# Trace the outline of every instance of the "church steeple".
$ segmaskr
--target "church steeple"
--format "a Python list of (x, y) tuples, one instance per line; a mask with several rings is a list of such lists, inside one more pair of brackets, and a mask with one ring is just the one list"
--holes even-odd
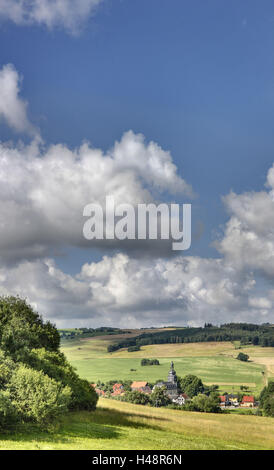
[(167, 380), (170, 384), (171, 383), (177, 384), (177, 379), (176, 372), (174, 368), (174, 364), (172, 360), (171, 363), (170, 371), (169, 371)]

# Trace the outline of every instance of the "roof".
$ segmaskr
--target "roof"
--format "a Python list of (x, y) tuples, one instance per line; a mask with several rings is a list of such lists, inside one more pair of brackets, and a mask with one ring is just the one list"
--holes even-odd
[(152, 391), (150, 387), (148, 386), (144, 386), (146, 387), (142, 387), (141, 390), (142, 392), (147, 393), (151, 393)]
[(226, 402), (227, 400), (227, 395), (222, 395), (224, 396), (219, 396), (221, 402)]
[(114, 396), (116, 396), (124, 394), (124, 391), (121, 389), (115, 389), (111, 395)]
[(123, 385), (120, 383), (115, 383), (113, 386), (113, 390), (115, 390), (123, 388)]
[(103, 395), (101, 396), (105, 395), (105, 392), (104, 391), (99, 389), (95, 389), (95, 390), (98, 395)]
[(242, 402), (245, 402), (254, 403), (254, 396), (243, 396)]
[(182, 393), (181, 395), (184, 399), (188, 399), (189, 398), (187, 394), (186, 393)]
[(140, 388), (145, 387), (147, 386), (147, 382), (145, 381), (135, 381), (131, 384), (131, 388)]

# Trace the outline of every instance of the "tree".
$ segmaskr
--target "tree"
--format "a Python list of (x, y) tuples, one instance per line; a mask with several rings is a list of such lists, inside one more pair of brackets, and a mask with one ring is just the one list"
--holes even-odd
[(138, 351), (140, 350), (140, 346), (138, 345), (134, 346), (132, 346), (128, 347), (128, 352), (133, 352)]
[(215, 394), (214, 393), (209, 396), (202, 394), (200, 394), (194, 397), (192, 401), (192, 408), (195, 412), (196, 411), (211, 413), (219, 413), (220, 411), (219, 401), (219, 397)]
[(10, 398), (9, 393), (5, 391), (0, 391), (0, 430), (3, 430), (15, 423), (18, 419), (17, 413), (16, 410), (12, 404)]
[(166, 387), (162, 386), (164, 387), (156, 387), (153, 391), (150, 396), (150, 401), (152, 405), (152, 406), (159, 407), (166, 406), (171, 403), (171, 401), (169, 397), (167, 396), (166, 391)]
[(43, 347), (48, 350), (57, 351), (60, 345), (60, 337), (56, 327), (49, 322), (43, 322), (42, 318), (35, 312), (32, 307), (23, 300), (18, 297), (0, 297), (0, 348), (17, 360), (23, 358), (27, 350), (34, 348), (38, 348)]
[(72, 409), (94, 410), (98, 399), (96, 392), (87, 381), (80, 378), (73, 367), (69, 363), (59, 349), (59, 334), (55, 326), (48, 322), (44, 322), (40, 316), (23, 300), (16, 297), (0, 297), (0, 427), (4, 427), (16, 420), (20, 422), (31, 421), (43, 426), (53, 422), (60, 414)]
[(71, 399), (69, 405), (69, 409), (83, 409), (93, 411), (96, 407), (98, 397), (93, 387), (90, 386), (89, 382), (79, 377), (72, 366), (67, 361), (63, 353), (59, 352), (47, 351), (44, 348), (32, 350), (29, 354), (27, 360), (28, 365), (36, 369), (45, 373), (51, 378), (62, 383), (62, 384), (70, 387), (71, 391)]
[(159, 360), (157, 359), (146, 359), (146, 358), (141, 360), (141, 366), (145, 366), (160, 365)]
[(204, 391), (204, 386), (200, 378), (190, 374), (189, 374), (182, 378), (178, 377), (178, 381), (180, 390), (184, 393), (185, 393), (191, 398), (195, 396)]
[(265, 416), (269, 416), (274, 417), (274, 383), (272, 380), (262, 391), (259, 398), (260, 402), (260, 408)]
[(32, 421), (41, 425), (46, 426), (53, 421), (62, 413), (67, 410), (71, 395), (71, 391), (68, 386), (64, 387), (61, 383), (51, 379), (41, 371), (37, 371), (29, 368), (24, 365), (20, 365), (16, 371), (12, 376), (7, 388), (11, 404), (14, 408), (20, 418), (24, 421)]
[(0, 390), (1, 390), (5, 389), (6, 385), (9, 381), (10, 380), (12, 375), (17, 368), (18, 366), (11, 358), (7, 357), (6, 358), (4, 354), (0, 349)]
[(204, 385), (204, 391), (203, 393), (207, 394), (205, 395), (209, 395), (214, 392), (215, 392), (219, 389), (219, 385), (214, 384), (207, 386), (208, 385)]
[(241, 352), (240, 352), (237, 357), (237, 361), (238, 360), (246, 362), (248, 361), (249, 357), (248, 355)]
[(126, 392), (124, 396), (124, 400), (131, 403), (138, 404), (147, 405), (150, 401), (150, 399), (148, 395), (140, 391), (136, 390), (132, 391), (130, 391)]

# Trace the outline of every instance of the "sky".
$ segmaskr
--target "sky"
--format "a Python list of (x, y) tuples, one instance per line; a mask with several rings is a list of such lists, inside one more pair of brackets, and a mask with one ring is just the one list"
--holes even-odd
[[(274, 288), (274, 32), (274, 6), (272, 1), (250, 0), (137, 0), (0, 0), (0, 295), (19, 295), (25, 298), (45, 317), (61, 327), (105, 325), (135, 327), (170, 325), (201, 325), (208, 321), (218, 324), (228, 321), (273, 322)], [(82, 235), (83, 207), (90, 202), (102, 202), (110, 192), (120, 202), (162, 202), (192, 203), (192, 242), (189, 251), (174, 253), (163, 243), (87, 242)]]

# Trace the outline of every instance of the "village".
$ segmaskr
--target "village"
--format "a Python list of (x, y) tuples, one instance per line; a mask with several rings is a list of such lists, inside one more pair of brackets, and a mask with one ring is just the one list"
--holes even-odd
[[(101, 397), (115, 398), (122, 399), (128, 391), (134, 392), (138, 392), (145, 395), (150, 395), (158, 389), (162, 389), (172, 404), (179, 406), (183, 406), (191, 402), (192, 397), (188, 396), (188, 394), (181, 392), (173, 362), (172, 360), (169, 372), (167, 377), (167, 381), (160, 381), (151, 387), (148, 381), (133, 381), (130, 385), (130, 390), (122, 383), (117, 382), (111, 385), (110, 389), (104, 390), (101, 383), (90, 385), (95, 388), (96, 393)], [(259, 402), (255, 400), (254, 395), (247, 395), (230, 393), (226, 393), (222, 395), (218, 395), (220, 409), (224, 409), (231, 410), (237, 408), (255, 408), (259, 406)], [(219, 387), (215, 386), (215, 390)]]

